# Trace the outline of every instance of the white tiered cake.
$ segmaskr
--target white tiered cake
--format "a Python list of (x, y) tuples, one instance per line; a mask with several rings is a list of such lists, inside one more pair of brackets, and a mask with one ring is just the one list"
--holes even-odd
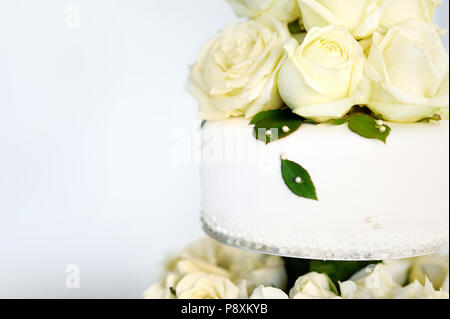
[[(392, 124), (392, 132), (387, 145), (375, 140), (368, 140), (352, 133), (346, 127), (324, 124), (318, 126), (304, 125), (300, 130), (281, 140), (267, 145), (255, 139), (248, 121), (243, 118), (207, 123), (203, 129), (205, 161), (202, 165), (203, 203), (202, 221), (205, 231), (212, 237), (223, 243), (256, 251), (302, 258), (338, 260), (377, 260), (409, 257), (437, 252), (448, 246), (449, 227), (449, 126), (448, 121), (432, 124)], [(314, 180), (319, 201), (314, 201), (296, 196), (286, 187), (280, 172), (281, 154), (307, 168)]]
[(228, 26), (206, 43), (191, 70), (187, 88), (199, 103), (199, 116), (203, 121), (203, 227), (210, 236), (223, 243), (259, 252), (311, 259), (354, 260), (396, 259), (433, 253), (448, 247), (449, 224), (449, 58), (441, 39), (442, 32), (432, 21), (440, 1), (351, 1), (286, 0), (256, 1), (229, 0), (237, 14), (249, 18)]

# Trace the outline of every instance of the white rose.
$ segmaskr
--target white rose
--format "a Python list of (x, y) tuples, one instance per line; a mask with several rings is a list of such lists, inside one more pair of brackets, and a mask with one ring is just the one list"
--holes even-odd
[(442, 285), (441, 290), (447, 292), (449, 292), (449, 283), (450, 279), (449, 277), (449, 273), (448, 271), (445, 279)]
[(406, 283), (408, 282), (408, 278), (409, 272), (412, 266), (412, 262), (411, 259), (400, 259), (396, 260), (393, 260), (383, 261), (383, 265), (385, 265), (385, 269), (392, 274), (392, 278), (398, 285), (402, 286)]
[(185, 275), (200, 272), (212, 274), (229, 278), (230, 276), (228, 271), (216, 265), (194, 258), (188, 257), (181, 259), (176, 262), (175, 267), (173, 271), (181, 275)]
[(309, 31), (301, 45), (294, 39), (290, 39), (285, 46), (288, 57), (281, 68), (278, 79), (278, 84), (281, 96), (287, 105), (296, 113), (304, 117), (322, 121), (326, 121), (333, 118), (341, 118), (356, 104), (365, 104), (368, 100), (370, 93), (370, 82), (364, 78), (364, 70), (365, 58), (362, 48), (347, 30), (341, 26), (329, 26), (322, 28), (314, 28)]
[(219, 262), (221, 265), (230, 271), (231, 277), (234, 282), (238, 282), (241, 280), (246, 280), (248, 286), (249, 294), (257, 287), (261, 285), (265, 286), (269, 286), (282, 289), (286, 289), (287, 275), (284, 265), (284, 261), (281, 257), (254, 253), (226, 246), (222, 246), (218, 254)]
[(449, 293), (442, 291), (437, 291), (433, 288), (433, 284), (427, 279), (425, 281), (425, 285), (423, 285), (417, 281), (407, 286), (402, 288), (398, 288), (392, 291), (392, 298), (395, 299), (449, 299)]
[(436, 290), (440, 289), (444, 286), (445, 280), (448, 274), (449, 268), (449, 256), (441, 254), (434, 254), (432, 255), (424, 256), (415, 258), (411, 269), (409, 278), (410, 282), (419, 281), (423, 286), (428, 278)]
[[(194, 269), (196, 268), (202, 272), (215, 274), (229, 278), (234, 282), (238, 283), (245, 279), (250, 294), (257, 286), (263, 285), (270, 286), (282, 289), (286, 288), (287, 278), (287, 274), (284, 266), (284, 262), (281, 257), (250, 252), (221, 244), (209, 238), (205, 238), (189, 246), (181, 255), (181, 259), (195, 262), (195, 266), (190, 263), (178, 265), (179, 270)], [(167, 268), (168, 271), (177, 271), (174, 266)], [(210, 267), (200, 262), (200, 261), (206, 262)]]
[(153, 285), (146, 291), (144, 293), (143, 298), (146, 299), (174, 299), (176, 298), (172, 290), (175, 289), (177, 283), (179, 279), (177, 275), (173, 274), (168, 274), (164, 281)]
[(176, 295), (178, 299), (237, 299), (240, 293), (239, 288), (227, 278), (209, 274), (199, 273), (195, 273), (186, 276), (180, 281), (176, 287)]
[(243, 116), (250, 118), (261, 111), (280, 108), (282, 104), (276, 84), (276, 78), (284, 53), (282, 45), (289, 35), (287, 27), (274, 20), (261, 19), (257, 21), (245, 21), (236, 23), (228, 27), (210, 40), (201, 51), (195, 64), (192, 68), (187, 85), (187, 89), (196, 99), (199, 105), (199, 117), (206, 120), (222, 120), (234, 116)]
[(375, 112), (387, 120), (397, 122), (414, 122), (438, 114), (445, 119), (448, 119), (449, 94), (449, 77), (448, 56), (434, 27), (426, 23), (415, 20), (410, 20), (398, 26), (391, 28), (385, 36), (375, 32), (369, 55), (366, 70), (367, 76), (371, 79), (373, 84), (371, 97), (368, 106)]
[(230, 4), (238, 16), (241, 17), (257, 18), (264, 15), (272, 16), (278, 20), (284, 22), (290, 22), (298, 19), (300, 15), (300, 11), (296, 0), (227, 0)]
[[(179, 255), (169, 259), (166, 263), (165, 270), (165, 277), (168, 274), (176, 274), (179, 279), (189, 274), (202, 273), (211, 274), (230, 279), (233, 283), (238, 284), (241, 290), (245, 289), (247, 291), (241, 291), (240, 297), (250, 293), (258, 286), (263, 285), (284, 289), (286, 287), (287, 277), (283, 259), (277, 256), (264, 255), (250, 252), (220, 244), (209, 238), (205, 238), (190, 245)], [(168, 288), (161, 284), (157, 287), (163, 287), (167, 290)]]
[(375, 266), (372, 265), (367, 267), (356, 274), (348, 281), (340, 283), (341, 296), (345, 299), (383, 299), (390, 298), (392, 290), (401, 287), (393, 279), (392, 275), (388, 268), (383, 264), (379, 264)]
[(255, 289), (253, 293), (250, 297), (250, 299), (289, 299), (288, 295), (281, 290), (277, 288), (260, 286)]
[(217, 255), (220, 248), (218, 243), (210, 239), (205, 239), (196, 242), (190, 245), (179, 255), (169, 259), (166, 263), (165, 270), (168, 273), (175, 273), (181, 276), (199, 272), (213, 274), (229, 278), (231, 276), (228, 270), (218, 265)]
[(440, 0), (383, 0), (381, 6), (380, 29), (385, 32), (392, 27), (410, 19), (416, 19), (424, 22), (431, 23), (433, 22), (436, 8), (444, 3)]
[(289, 295), (291, 299), (335, 299), (339, 298), (336, 293), (332, 291), (333, 285), (330, 280), (326, 275), (313, 272), (298, 278), (294, 286), (290, 291)]
[(380, 16), (380, 9), (379, 5), (381, 0), (361, 0), (357, 1), (339, 0), (298, 0), (300, 7), (304, 26), (308, 31), (315, 27), (322, 27), (330, 25), (343, 25), (352, 33), (355, 38), (360, 39), (370, 36), (378, 28)]

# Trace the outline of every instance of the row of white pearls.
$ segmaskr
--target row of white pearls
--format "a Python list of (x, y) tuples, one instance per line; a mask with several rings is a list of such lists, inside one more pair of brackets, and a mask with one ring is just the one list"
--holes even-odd
[(382, 133), (386, 132), (387, 129), (382, 120), (377, 120), (376, 123), (378, 130), (379, 128), (380, 133)]
[[(282, 129), (283, 132), (286, 133), (290, 132), (290, 128), (287, 126), (283, 126)], [(267, 130), (266, 129), (266, 134), (267, 136), (271, 136), (273, 134), (271, 129)]]
[[(370, 216), (366, 217), (364, 221), (368, 224), (373, 224), (374, 222), (374, 217)], [(382, 229), (384, 227), (382, 223), (375, 223), (374, 226), (375, 229)]]

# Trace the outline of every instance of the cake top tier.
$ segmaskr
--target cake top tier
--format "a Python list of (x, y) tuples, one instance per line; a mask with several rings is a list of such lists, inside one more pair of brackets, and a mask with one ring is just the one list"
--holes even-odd
[(299, 258), (338, 260), (378, 260), (410, 257), (432, 253), (448, 248), (449, 199), (449, 121), (432, 124), (392, 124), (392, 133), (387, 144), (374, 140), (368, 140), (350, 132), (343, 126), (321, 124), (317, 126), (304, 124), (301, 129), (287, 137), (267, 145), (255, 139), (247, 120), (237, 118), (228, 120), (209, 122), (203, 127), (202, 200), (202, 220), (205, 231), (212, 237), (226, 244), (257, 251)]

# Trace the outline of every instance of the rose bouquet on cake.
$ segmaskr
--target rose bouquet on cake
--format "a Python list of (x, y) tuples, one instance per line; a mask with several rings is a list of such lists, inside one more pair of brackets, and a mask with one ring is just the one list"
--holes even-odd
[[(199, 117), (204, 120), (221, 120), (240, 115), (252, 120), (260, 112), (289, 108), (294, 119), (297, 115), (308, 122), (341, 124), (350, 120), (353, 113), (357, 112), (372, 117), (374, 121), (354, 118), (362, 123), (358, 126), (376, 125), (382, 135), (388, 128), (382, 124), (382, 120), (406, 123), (444, 119), (448, 119), (449, 95), (449, 60), (440, 38), (443, 32), (433, 21), (435, 10), (443, 2), (439, 0), (364, 0), (350, 2), (343, 0), (228, 0), (237, 15), (248, 19), (230, 25), (207, 42), (191, 69), (187, 89), (199, 103)], [(362, 135), (368, 130), (353, 125), (353, 130)], [(376, 131), (364, 137), (379, 138)]]

